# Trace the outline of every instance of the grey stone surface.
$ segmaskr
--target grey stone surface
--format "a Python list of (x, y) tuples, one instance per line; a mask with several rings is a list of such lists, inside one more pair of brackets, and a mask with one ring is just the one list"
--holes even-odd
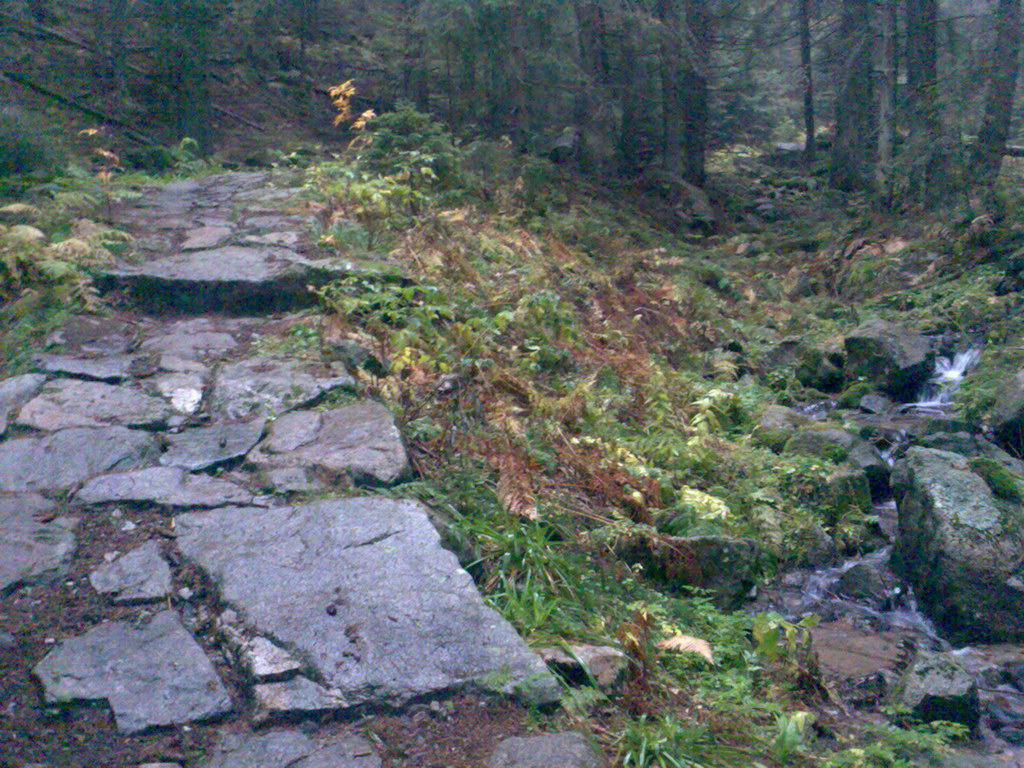
[(111, 562), (98, 567), (89, 576), (90, 583), (99, 593), (112, 596), (115, 602), (142, 602), (160, 599), (169, 594), (172, 581), (170, 569), (161, 552), (158, 543), (150, 541)]
[(943, 451), (912, 447), (894, 469), (893, 488), (899, 512), (899, 532), (893, 565), (912, 583), (924, 609), (957, 640), (1024, 640), (1024, 612), (1020, 611), (1024, 596), (1024, 507), (995, 499), (984, 479), (973, 473), (964, 457)]
[(285, 493), (296, 492), (300, 493), (317, 491), (326, 489), (327, 485), (316, 477), (310, 470), (302, 467), (284, 467), (265, 471), (262, 475), (265, 485), (279, 493)]
[(935, 356), (930, 339), (920, 334), (882, 320), (873, 320), (863, 324), (845, 338), (844, 343), (847, 355), (846, 374), (851, 381), (863, 377), (893, 397), (908, 402), (933, 373)]
[(202, 403), (205, 381), (202, 374), (194, 372), (176, 372), (163, 374), (154, 378), (152, 384), (163, 398), (170, 402), (172, 408), (180, 413), (191, 415), (198, 411)]
[(222, 419), (237, 420), (258, 416), (272, 417), (311, 403), (332, 389), (354, 387), (354, 381), (347, 373), (334, 371), (320, 371), (293, 360), (276, 357), (259, 357), (223, 365), (216, 373), (211, 399), (212, 411)]
[(230, 228), (225, 226), (203, 226), (188, 231), (181, 247), (182, 251), (213, 249), (222, 244), (230, 237), (232, 232)]
[(177, 467), (192, 471), (209, 468), (243, 456), (253, 448), (263, 435), (266, 423), (264, 419), (256, 419), (249, 422), (220, 424), (208, 427), (195, 428), (167, 436), (168, 448), (159, 460), (162, 465)]
[(768, 406), (763, 413), (753, 434), (754, 439), (760, 444), (780, 452), (789, 438), (797, 431), (810, 425), (812, 420), (790, 408), (774, 404)]
[(159, 427), (165, 425), (173, 410), (170, 405), (161, 399), (147, 395), (140, 390), (129, 386), (116, 386), (99, 382), (64, 379), (47, 383), (39, 394), (21, 408), (16, 423), (47, 431), (53, 431), (76, 427), (95, 427), (112, 425), (134, 427)]
[(253, 695), (261, 718), (266, 719), (312, 715), (346, 708), (351, 705), (339, 691), (325, 688), (303, 677), (299, 676), (278, 682), (261, 683), (253, 686)]
[(88, 504), (97, 504), (111, 502), (130, 502), (151, 503), (173, 507), (211, 507), (253, 503), (253, 494), (232, 482), (205, 475), (192, 475), (177, 467), (150, 467), (141, 469), (98, 476), (87, 482), (76, 495), (78, 501)]
[(51, 512), (56, 505), (36, 494), (0, 494), (0, 595), (14, 587), (58, 578), (66, 572), (76, 545), (74, 530), (78, 521), (68, 517), (57, 517), (49, 522), (40, 522), (37, 516)]
[(615, 647), (584, 644), (574, 645), (566, 647), (554, 647), (541, 649), (537, 651), (549, 666), (554, 668), (563, 679), (574, 685), (580, 685), (588, 683), (592, 680), (600, 690), (609, 693), (617, 691), (625, 681), (630, 662), (625, 653)]
[(1024, 370), (1021, 370), (1000, 388), (987, 419), (999, 442), (1018, 453), (1024, 445)]
[(150, 337), (142, 342), (141, 349), (158, 353), (182, 360), (193, 360), (220, 355), (235, 348), (238, 343), (232, 334), (228, 332), (211, 329), (208, 323), (201, 321), (183, 321), (170, 326), (165, 332)]
[(99, 429), (87, 428), (63, 430), (41, 438), (19, 438), (0, 443), (0, 491), (57, 491), (68, 490), (103, 472), (134, 469), (156, 461), (159, 449), (156, 438), (149, 433), (117, 427)]
[(107, 382), (119, 382), (131, 377), (139, 359), (135, 356), (124, 354), (101, 357), (78, 357), (67, 355), (42, 354), (35, 357), (34, 362), (38, 367), (47, 372), (67, 375)]
[(45, 700), (50, 703), (70, 704), (74, 702), (107, 701), (113, 711), (118, 729), (125, 733), (136, 733), (153, 727), (168, 726), (210, 719), (231, 712), (231, 699), (208, 658), (171, 610), (158, 613), (145, 627), (137, 629), (128, 624), (119, 622), (101, 624), (79, 637), (63, 641), (33, 668), (43, 687)]
[(0, 380), (0, 436), (6, 432), (10, 415), (34, 397), (45, 382), (46, 378), (43, 374), (25, 374)]
[(380, 768), (381, 762), (369, 741), (360, 736), (343, 736), (318, 744), (299, 730), (273, 730), (259, 734), (239, 733), (230, 733), (222, 735), (210, 756), (200, 764), (200, 768)]
[(977, 686), (972, 675), (958, 660), (955, 654), (919, 651), (895, 686), (891, 696), (892, 703), (907, 708), (925, 722), (943, 720), (960, 723), (973, 729), (977, 728), (980, 717), (980, 705)]
[(388, 484), (395, 482), (408, 472), (408, 458), (393, 416), (385, 406), (370, 400), (323, 412), (297, 411), (283, 415), (271, 425), (268, 436), (248, 457), (252, 463), (266, 469), (302, 467), (337, 475), (348, 474), (354, 481)]
[(178, 544), (183, 554), (211, 576), (223, 600), (255, 634), (269, 636), (313, 667), (322, 683), (337, 690), (349, 704), (400, 705), (419, 696), (471, 686), (516, 693), (531, 701), (557, 701), (558, 688), (542, 661), (495, 611), (487, 607), (455, 556), (441, 548), (438, 535), (421, 503), (377, 498), (351, 498), (291, 507), (189, 513), (177, 517)]
[(587, 739), (581, 732), (567, 732), (528, 737), (514, 737), (502, 741), (487, 762), (487, 768), (605, 768), (608, 764), (604, 757)]
[(797, 431), (785, 442), (784, 451), (788, 453), (797, 453), (840, 462), (865, 473), (873, 497), (880, 498), (888, 496), (890, 468), (888, 464), (874, 445), (839, 428), (815, 426)]

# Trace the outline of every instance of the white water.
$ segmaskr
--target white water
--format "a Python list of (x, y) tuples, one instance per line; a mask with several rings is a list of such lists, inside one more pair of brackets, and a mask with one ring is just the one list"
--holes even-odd
[(908, 404), (902, 409), (928, 413), (944, 413), (953, 401), (954, 396), (965, 376), (977, 363), (983, 350), (979, 347), (971, 347), (966, 350), (956, 353), (952, 358), (940, 357), (936, 360), (935, 369), (932, 377), (919, 393), (917, 401)]

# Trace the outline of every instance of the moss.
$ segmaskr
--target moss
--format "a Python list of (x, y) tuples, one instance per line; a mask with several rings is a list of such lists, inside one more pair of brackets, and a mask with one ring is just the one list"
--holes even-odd
[(856, 382), (844, 390), (839, 399), (838, 404), (844, 408), (856, 408), (863, 397), (875, 392), (874, 388), (867, 382)]
[(992, 459), (984, 457), (977, 457), (970, 460), (969, 465), (972, 471), (983, 479), (996, 497), (1015, 503), (1024, 503), (1024, 493), (1022, 489), (1020, 478), (998, 462)]

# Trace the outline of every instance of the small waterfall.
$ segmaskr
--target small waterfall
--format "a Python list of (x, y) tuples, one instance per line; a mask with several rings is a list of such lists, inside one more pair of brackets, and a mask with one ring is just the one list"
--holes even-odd
[(937, 358), (933, 375), (919, 393), (917, 401), (905, 405), (901, 410), (931, 413), (944, 413), (952, 402), (954, 396), (967, 372), (977, 364), (982, 352), (981, 347), (972, 347), (957, 353), (951, 358), (947, 357)]

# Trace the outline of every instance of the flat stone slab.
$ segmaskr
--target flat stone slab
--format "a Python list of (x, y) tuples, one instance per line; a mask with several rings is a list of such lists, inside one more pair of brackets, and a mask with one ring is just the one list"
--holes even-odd
[(149, 433), (118, 427), (84, 428), (63, 430), (41, 438), (19, 438), (0, 443), (0, 491), (64, 491), (75, 487), (91, 478), (106, 472), (139, 468), (156, 461), (159, 450), (157, 439)]
[(296, 411), (282, 415), (271, 425), (268, 436), (249, 456), (251, 463), (266, 469), (305, 468), (324, 471), (333, 475), (348, 475), (356, 482), (368, 482), (376, 484), (392, 484), (409, 471), (408, 458), (393, 416), (385, 406), (372, 401), (365, 401), (329, 411)]
[(306, 286), (321, 283), (345, 273), (341, 267), (335, 272), (313, 263), (291, 249), (271, 246), (249, 247), (231, 245), (212, 249), (187, 251), (142, 263), (119, 266), (105, 270), (98, 283), (102, 287), (130, 287), (137, 303), (152, 307), (199, 313), (208, 311), (251, 312), (262, 313), (312, 305), (314, 298)]
[(86, 358), (64, 355), (43, 354), (35, 356), (34, 361), (37, 366), (46, 372), (66, 375), (106, 382), (120, 382), (131, 377), (139, 362), (138, 358), (133, 355), (123, 354), (92, 358)]
[(216, 373), (211, 396), (211, 408), (215, 415), (227, 420), (242, 420), (256, 416), (274, 417), (290, 410), (311, 404), (323, 395), (333, 389), (354, 387), (354, 380), (346, 371), (322, 370), (286, 358), (267, 356), (222, 365)]
[(0, 381), (0, 435), (5, 434), (8, 424), (8, 419), (12, 411), (18, 410), (26, 403), (34, 398), (45, 382), (47, 376), (40, 374), (26, 374), (12, 377)]
[(211, 328), (209, 322), (204, 319), (176, 323), (144, 340), (139, 347), (143, 350), (158, 353), (182, 360), (194, 360), (222, 354), (236, 347), (238, 342), (230, 332)]
[(258, 716), (264, 720), (276, 718), (310, 716), (348, 707), (350, 704), (340, 692), (326, 688), (300, 676), (282, 681), (256, 684), (253, 688), (253, 694), (258, 710)]
[(232, 700), (209, 660), (173, 611), (163, 611), (155, 616), (148, 625), (138, 629), (124, 622), (101, 624), (79, 637), (63, 641), (37, 664), (33, 671), (42, 684), (46, 703), (64, 703), (106, 701), (113, 711), (118, 729), (125, 733), (135, 733), (156, 727), (170, 726), (215, 718), (232, 711)]
[(111, 596), (115, 602), (143, 602), (161, 599), (169, 594), (172, 581), (170, 569), (156, 542), (150, 541), (113, 561), (97, 568), (89, 576), (90, 583), (99, 593)]
[(441, 548), (438, 534), (429, 521), (427, 508), (417, 502), (368, 497), (326, 501), (302, 506), (267, 509), (231, 509), (179, 515), (175, 522), (180, 551), (211, 576), (224, 602), (254, 634), (267, 636), (311, 666), (322, 684), (337, 691), (348, 705), (401, 705), (415, 698), (471, 686), (515, 694), (535, 703), (557, 701), (559, 688), (538, 655), (529, 649), (512, 627), (485, 603), (453, 554)]
[(350, 736), (334, 739), (318, 745), (308, 736), (297, 730), (273, 730), (259, 734), (237, 733), (223, 735), (208, 758), (200, 764), (200, 768), (380, 768), (381, 762), (369, 741), (362, 736)]
[(205, 381), (202, 374), (194, 372), (175, 372), (163, 374), (154, 378), (152, 384), (156, 391), (171, 404), (172, 408), (180, 413), (191, 415), (198, 411), (202, 403)]
[(253, 494), (235, 483), (205, 475), (192, 475), (177, 467), (151, 467), (104, 475), (94, 478), (86, 483), (76, 495), (78, 501), (88, 504), (115, 502), (149, 503), (178, 508), (195, 507), (203, 508), (252, 503)]
[(65, 379), (51, 382), (43, 387), (41, 392), (20, 410), (16, 423), (46, 431), (53, 431), (76, 427), (95, 427), (113, 425), (135, 427), (162, 427), (174, 411), (165, 400), (147, 395), (139, 389), (126, 386), (116, 386), (99, 382)]
[(203, 250), (215, 248), (225, 242), (232, 235), (232, 230), (226, 226), (204, 226), (187, 231), (185, 239), (181, 246), (181, 251)]
[(0, 595), (18, 586), (57, 579), (66, 573), (76, 546), (75, 530), (78, 520), (67, 517), (57, 517), (49, 522), (40, 522), (37, 516), (51, 511), (55, 504), (36, 494), (0, 494)]
[(220, 424), (208, 427), (195, 428), (167, 436), (168, 449), (160, 458), (160, 464), (194, 471), (209, 468), (244, 456), (253, 448), (263, 435), (266, 423), (265, 419), (256, 419), (248, 422)]
[(608, 764), (603, 755), (593, 747), (582, 733), (571, 731), (561, 733), (527, 737), (512, 737), (501, 742), (487, 763), (487, 768), (605, 768)]

